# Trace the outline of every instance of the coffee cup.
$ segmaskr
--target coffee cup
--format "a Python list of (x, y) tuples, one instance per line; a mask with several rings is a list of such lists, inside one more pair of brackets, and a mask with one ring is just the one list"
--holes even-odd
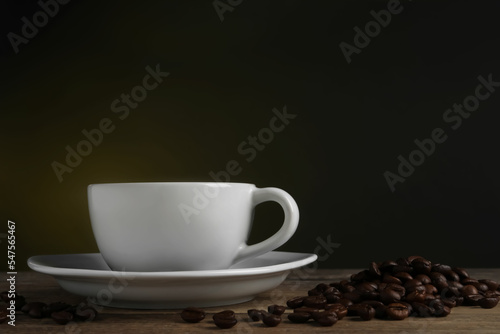
[[(299, 214), (297, 204), (289, 194), (279, 188), (257, 188), (254, 184), (238, 183), (190, 182), (151, 182), (147, 183), (119, 183), (93, 184), (88, 186), (88, 197), (90, 217), (93, 231), (101, 255), (112, 270), (140, 272), (209, 270), (226, 269), (238, 262), (272, 251), (289, 240), (298, 226)], [(267, 201), (274, 201), (280, 204), (284, 212), (284, 221), (282, 227), (273, 235), (264, 241), (251, 245), (245, 244), (251, 229), (255, 205)]]

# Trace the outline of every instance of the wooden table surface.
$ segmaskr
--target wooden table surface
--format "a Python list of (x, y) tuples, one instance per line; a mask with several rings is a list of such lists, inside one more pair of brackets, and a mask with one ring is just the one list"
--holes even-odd
[[(314, 323), (296, 324), (289, 322), (285, 315), (279, 327), (270, 328), (259, 322), (248, 321), (247, 310), (251, 308), (266, 309), (269, 304), (285, 304), (290, 297), (307, 295), (307, 290), (322, 282), (328, 283), (341, 280), (360, 270), (350, 269), (348, 270), (318, 270), (310, 277), (303, 279), (293, 273), (276, 289), (259, 295), (255, 300), (240, 304), (229, 306), (206, 308), (208, 314), (204, 321), (194, 324), (184, 322), (179, 315), (179, 310), (135, 310), (105, 307), (95, 320), (88, 322), (82, 322), (59, 325), (49, 318), (33, 319), (22, 313), (17, 314), (15, 327), (10, 326), (5, 322), (0, 325), (0, 333), (75, 333), (79, 334), (92, 333), (199, 333), (207, 332), (240, 333), (302, 333), (306, 332), (369, 333), (500, 333), (500, 305), (493, 309), (483, 309), (476, 307), (459, 307), (452, 309), (452, 313), (447, 318), (421, 318), (411, 317), (401, 321), (380, 320), (362, 321), (352, 318), (344, 318), (332, 327), (321, 327)], [(42, 301), (46, 303), (61, 301), (77, 305), (86, 298), (73, 295), (63, 290), (51, 276), (32, 272), (20, 272), (17, 276), (16, 286), (18, 293), (25, 296), (27, 301)], [(238, 324), (231, 329), (221, 330), (212, 323), (211, 314), (226, 309), (234, 310), (237, 314)], [(486, 278), (500, 281), (500, 269), (469, 269), (471, 276), (478, 279)], [(0, 292), (6, 290), (6, 275), (1, 274)]]

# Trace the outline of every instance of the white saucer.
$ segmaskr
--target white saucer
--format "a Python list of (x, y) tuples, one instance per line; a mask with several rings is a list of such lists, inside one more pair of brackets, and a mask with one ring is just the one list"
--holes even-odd
[(292, 270), (313, 262), (318, 258), (315, 254), (311, 254), (273, 251), (255, 258), (238, 263), (229, 269), (219, 270), (161, 272), (122, 272), (110, 270), (99, 253), (87, 254), (45, 255), (35, 256), (28, 259), (28, 264), (30, 268), (38, 272), (54, 276), (63, 289), (75, 294), (90, 297), (91, 302), (106, 306), (125, 308), (150, 309), (183, 308), (188, 306), (207, 307), (234, 304), (244, 302), (252, 299), (258, 294), (272, 289), (281, 284)]

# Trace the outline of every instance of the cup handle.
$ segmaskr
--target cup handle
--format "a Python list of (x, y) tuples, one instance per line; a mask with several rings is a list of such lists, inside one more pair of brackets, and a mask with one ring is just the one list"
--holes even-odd
[(252, 202), (253, 208), (263, 202), (270, 201), (274, 201), (280, 204), (284, 212), (284, 221), (282, 226), (276, 233), (266, 240), (250, 246), (246, 244), (241, 245), (233, 264), (249, 258), (258, 256), (273, 250), (282, 245), (289, 240), (296, 230), (298, 225), (299, 217), (299, 212), (298, 207), (294, 199), (286, 192), (278, 188), (269, 187), (267, 188), (254, 188), (252, 196)]

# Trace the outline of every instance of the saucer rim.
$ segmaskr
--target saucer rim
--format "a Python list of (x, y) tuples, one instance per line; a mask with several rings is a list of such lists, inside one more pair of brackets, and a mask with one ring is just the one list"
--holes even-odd
[(33, 270), (41, 273), (54, 276), (73, 277), (91, 277), (98, 278), (127, 277), (147, 279), (168, 278), (199, 278), (222, 277), (232, 277), (253, 275), (266, 274), (295, 269), (310, 264), (317, 260), (318, 256), (312, 253), (289, 252), (277, 251), (272, 251), (259, 256), (274, 254), (285, 256), (293, 254), (296, 255), (302, 255), (303, 257), (297, 260), (272, 265), (246, 268), (223, 269), (217, 270), (179, 271), (145, 272), (119, 271), (90, 269), (68, 268), (47, 265), (39, 263), (40, 259), (48, 257), (56, 258), (60, 256), (103, 256), (99, 253), (85, 253), (65, 254), (37, 255), (30, 257), (27, 261), (28, 266)]

